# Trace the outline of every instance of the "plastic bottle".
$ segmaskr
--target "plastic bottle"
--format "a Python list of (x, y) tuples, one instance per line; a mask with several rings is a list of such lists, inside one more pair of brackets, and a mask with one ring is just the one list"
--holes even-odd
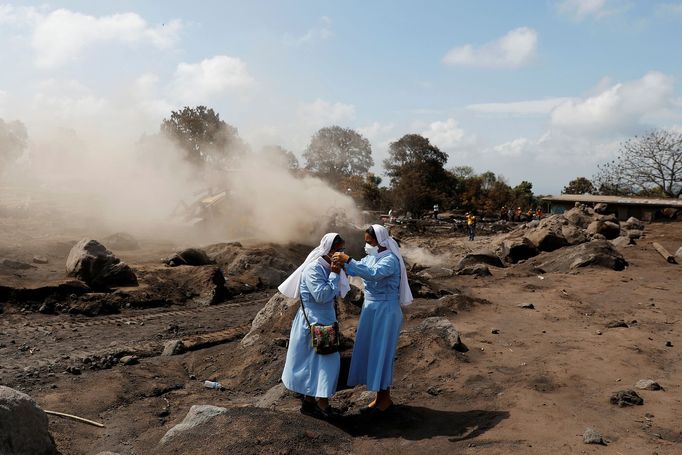
[(219, 382), (206, 380), (204, 383), (204, 387), (212, 389), (221, 389), (222, 387), (221, 383)]

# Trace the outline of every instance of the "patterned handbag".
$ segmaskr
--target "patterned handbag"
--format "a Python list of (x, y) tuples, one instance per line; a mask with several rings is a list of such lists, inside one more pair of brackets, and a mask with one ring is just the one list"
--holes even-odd
[(324, 355), (339, 352), (340, 340), (339, 326), (337, 321), (330, 325), (323, 325), (316, 323), (311, 324), (306, 314), (302, 298), (300, 298), (302, 310), (305, 319), (309, 327), (312, 339), (312, 345), (316, 353)]

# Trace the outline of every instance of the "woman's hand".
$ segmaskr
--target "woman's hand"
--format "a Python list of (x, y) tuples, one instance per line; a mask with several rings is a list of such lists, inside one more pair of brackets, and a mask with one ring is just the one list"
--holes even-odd
[(335, 261), (332, 261), (331, 266), (331, 271), (337, 274), (339, 274), (341, 271), (343, 267), (343, 264), (339, 262)]
[(346, 263), (350, 260), (350, 257), (346, 254), (342, 252), (337, 252), (333, 254), (332, 259), (333, 262), (338, 262), (342, 265)]

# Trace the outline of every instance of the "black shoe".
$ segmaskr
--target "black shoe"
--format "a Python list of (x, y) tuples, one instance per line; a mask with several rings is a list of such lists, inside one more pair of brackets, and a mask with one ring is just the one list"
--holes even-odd
[(331, 420), (336, 418), (340, 416), (339, 412), (331, 406), (327, 406), (327, 408), (323, 409), (316, 404), (311, 403), (301, 407), (301, 413), (322, 420)]
[(301, 403), (300, 412), (303, 414), (309, 414), (315, 411), (316, 410), (314, 409), (318, 407), (316, 403), (310, 401), (302, 400)]

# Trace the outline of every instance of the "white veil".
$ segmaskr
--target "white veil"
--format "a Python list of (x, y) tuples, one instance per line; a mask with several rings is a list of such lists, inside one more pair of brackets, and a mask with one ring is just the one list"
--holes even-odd
[(372, 226), (377, 238), (378, 244), (390, 250), (399, 260), (401, 270), (400, 291), (400, 304), (406, 306), (412, 303), (413, 297), (410, 289), (405, 265), (398, 244), (389, 234), (387, 229), (383, 225), (374, 224)]
[[(338, 234), (336, 233), (326, 233), (320, 241), (320, 245), (311, 251), (302, 265), (297, 268), (278, 288), (281, 293), (290, 298), (298, 298), (300, 294), (300, 285), (304, 269), (310, 263), (317, 260), (323, 256), (329, 253), (334, 240)], [(342, 270), (339, 275), (339, 292), (341, 297), (344, 297), (350, 289), (350, 285), (346, 273)]]

